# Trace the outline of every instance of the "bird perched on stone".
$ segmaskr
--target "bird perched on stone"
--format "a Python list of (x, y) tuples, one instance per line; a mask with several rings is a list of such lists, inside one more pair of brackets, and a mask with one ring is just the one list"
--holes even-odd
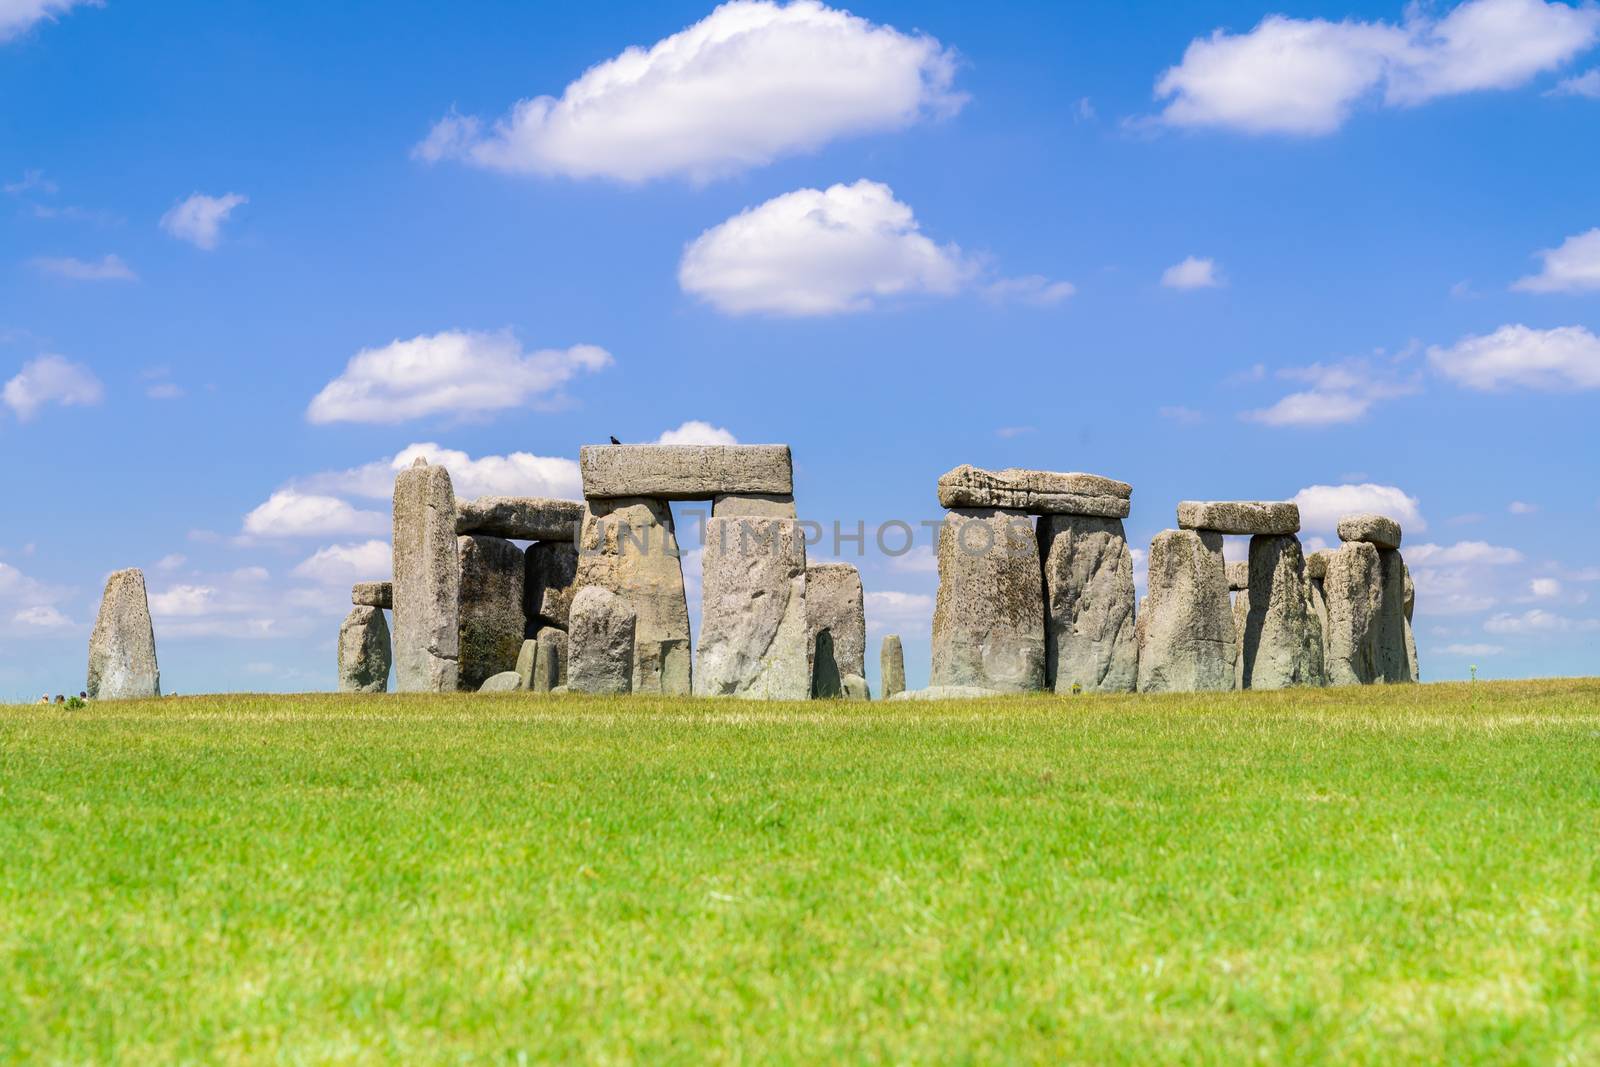
[(623, 443), (615, 436), (611, 435), (609, 439), (612, 445), (619, 445)]

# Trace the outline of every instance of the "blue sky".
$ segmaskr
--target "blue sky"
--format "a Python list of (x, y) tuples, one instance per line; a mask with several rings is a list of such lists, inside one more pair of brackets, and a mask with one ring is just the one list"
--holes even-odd
[[(958, 463), (1093, 471), (1133, 483), (1132, 545), (1171, 525), (1180, 498), (1300, 498), (1311, 543), (1342, 510), (1384, 509), (1404, 521), (1424, 678), (1594, 674), (1600, 661), (1600, 494), (1593, 426), (1600, 403), (1600, 9), (1534, 0), (1472, 0), (1468, 4), (1232, 3), (1078, 5), (822, 4), (203, 4), (0, 0), (0, 441), (7, 457), (0, 535), (0, 698), (79, 689), (101, 581), (113, 568), (146, 568), (167, 690), (332, 688), (335, 636), (352, 580), (386, 575), (387, 491), (393, 467), (421, 451), (451, 464), (460, 491), (576, 492), (577, 447), (616, 436), (791, 443), (801, 512), (829, 526), (937, 519), (936, 477)], [(912, 683), (924, 678), (935, 577), (926, 550), (888, 559), (869, 544), (863, 566), (872, 635), (903, 633)]]

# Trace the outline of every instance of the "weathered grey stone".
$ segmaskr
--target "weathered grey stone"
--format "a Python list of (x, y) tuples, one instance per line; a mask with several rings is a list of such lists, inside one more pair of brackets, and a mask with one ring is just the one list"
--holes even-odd
[(533, 497), (488, 496), (457, 503), (456, 530), (457, 534), (478, 534), (525, 541), (575, 542), (582, 517), (583, 502)]
[(630, 693), (635, 669), (636, 614), (631, 604), (601, 585), (589, 585), (581, 588), (573, 602), (569, 628), (570, 654), (567, 684), (569, 691), (602, 694)]
[(1416, 683), (1420, 681), (1420, 670), (1413, 627), (1414, 585), (1408, 568), (1405, 568), (1402, 560), (1404, 572), (1404, 595), (1405, 639), (1410, 671), (1410, 681)]
[(691, 694), (691, 655), (689, 621), (679, 550), (670, 509), (664, 500), (641, 498), (588, 500), (580, 536), (576, 589), (597, 584), (619, 595), (631, 605), (637, 619), (633, 691), (674, 695)]
[(971, 686), (931, 686), (920, 690), (904, 690), (887, 699), (899, 701), (950, 700), (991, 698), (1006, 695), (1000, 691)]
[(559, 542), (537, 542), (526, 548), (525, 557), (524, 610), (530, 635), (543, 625), (566, 627), (572, 598), (575, 594), (578, 565), (578, 552), (574, 544)]
[(1131, 692), (1136, 687), (1138, 653), (1132, 560), (1121, 519), (1074, 515), (1049, 515), (1038, 519), (1037, 536), (1045, 583), (1046, 686), (1060, 693), (1071, 693), (1075, 684), (1084, 691)]
[(1241, 645), (1241, 688), (1264, 690), (1300, 686), (1321, 686), (1325, 683), (1323, 639), (1318, 618), (1312, 613), (1302, 551), (1298, 538), (1292, 535), (1256, 535), (1250, 541), (1249, 584), (1247, 614)]
[(795, 520), (748, 517), (712, 518), (706, 522), (706, 542), (703, 553), (703, 604), (693, 692), (707, 696), (734, 696), (757, 699), (806, 699), (811, 693), (808, 646), (805, 546), (802, 532)]
[(569, 655), (569, 637), (567, 633), (554, 627), (545, 627), (536, 634), (539, 649), (535, 669), (535, 679), (538, 685), (548, 681), (550, 689), (567, 684)]
[(495, 674), (484, 680), (478, 688), (479, 692), (508, 692), (517, 691), (523, 688), (521, 676), (514, 670)]
[(580, 448), (580, 468), (585, 498), (622, 497), (650, 497), (668, 500), (709, 499), (726, 494), (793, 494), (791, 454), (788, 445), (595, 445)]
[[(1244, 588), (1234, 593), (1232, 600), (1233, 609), (1232, 614), (1238, 651), (1235, 663), (1235, 678), (1234, 689), (1239, 690), (1246, 688), (1244, 667), (1245, 661), (1243, 648), (1250, 608), (1250, 593), (1247, 580)], [(1248, 561), (1244, 565), (1248, 572)], [(1229, 567), (1235, 566), (1230, 563)]]
[(829, 562), (807, 565), (805, 603), (808, 631), (808, 655), (811, 663), (812, 695), (821, 698), (837, 697), (843, 694), (842, 683), (846, 675), (864, 676), (866, 639), (863, 588), (858, 569), (849, 563)]
[(1226, 574), (1230, 593), (1249, 589), (1249, 561), (1226, 562)]
[(507, 539), (474, 533), (458, 537), (460, 568), (458, 624), (458, 671), (460, 688), (467, 691), (477, 690), (491, 676), (514, 669), (526, 630), (523, 602), (525, 566), (523, 551)]
[(86, 690), (92, 700), (156, 697), (160, 695), (160, 675), (144, 577), (140, 569), (130, 568), (114, 572), (108, 577), (89, 644)]
[(382, 610), (371, 606), (355, 606), (341, 624), (338, 639), (338, 687), (341, 692), (381, 693), (387, 691), (391, 662), (390, 632)]
[(1072, 472), (1055, 472), (1014, 468), (992, 471), (963, 464), (942, 475), (938, 482), (939, 503), (945, 508), (1001, 508), (1035, 514), (1072, 514), (1124, 519), (1129, 514), (1131, 486), (1126, 483), (1095, 475)]
[[(1324, 584), (1326, 559), (1324, 559), (1324, 578), (1308, 578), (1308, 605), (1311, 612), (1316, 619), (1323, 649), (1324, 671), (1324, 684), (1331, 684), (1329, 680), (1329, 642), (1330, 618)], [(1308, 575), (1310, 570), (1308, 557)]]
[(1382, 596), (1382, 578), (1378, 549), (1366, 542), (1350, 542), (1329, 553), (1323, 586), (1329, 622), (1325, 636), (1325, 670), (1329, 685), (1368, 684), (1378, 679), (1376, 644), (1376, 627)]
[(455, 530), (455, 503), (448, 471), (419, 458), (412, 468), (400, 472), (396, 479), (393, 503), (393, 635), (397, 688), (401, 691), (445, 692), (457, 689), (459, 640), (458, 617), (460, 567)]
[[(529, 638), (523, 641), (518, 653), (515, 670), (520, 680), (521, 688), (528, 691), (535, 691), (535, 676), (538, 666), (538, 644), (536, 640)], [(548, 691), (549, 686), (546, 686), (542, 691)]]
[(1139, 661), (1139, 690), (1143, 692), (1229, 690), (1234, 687), (1238, 648), (1222, 552), (1222, 535), (1211, 531), (1167, 530), (1154, 537), (1150, 551), (1148, 607), (1142, 613), (1144, 628)]
[(1392, 550), (1400, 548), (1402, 537), (1401, 527), (1395, 520), (1378, 514), (1362, 513), (1342, 517), (1337, 523), (1337, 535), (1342, 542), (1364, 542), (1376, 545), (1379, 549)]
[(1319, 550), (1306, 556), (1305, 564), (1306, 574), (1309, 579), (1320, 581), (1326, 578), (1329, 552), (1325, 550)]
[(1178, 524), (1180, 528), (1234, 535), (1286, 535), (1299, 533), (1300, 525), (1299, 506), (1293, 502), (1214, 501), (1210, 502), (1185, 501), (1178, 504)]
[(793, 496), (788, 494), (721, 494), (713, 499), (712, 517), (735, 517), (746, 516), (796, 519), (796, 509)]
[(896, 634), (887, 634), (882, 640), (880, 654), (880, 678), (884, 699), (889, 699), (906, 689), (903, 648), (900, 636)]
[(1033, 522), (1018, 510), (962, 508), (949, 511), (939, 533), (938, 554), (939, 583), (933, 620), (931, 685), (935, 687), (963, 686), (1004, 691), (1036, 691), (1045, 688), (1044, 606), (1042, 572)]
[(856, 674), (846, 674), (842, 680), (841, 698), (850, 701), (871, 701), (870, 691), (867, 681), (863, 676)]
[(1408, 683), (1415, 680), (1413, 654), (1406, 609), (1406, 567), (1398, 550), (1380, 548), (1378, 552), (1381, 590), (1374, 634), (1376, 680), (1391, 683)]
[(393, 609), (393, 591), (392, 582), (386, 581), (357, 582), (352, 588), (352, 603), (357, 606), (364, 606), (382, 609)]

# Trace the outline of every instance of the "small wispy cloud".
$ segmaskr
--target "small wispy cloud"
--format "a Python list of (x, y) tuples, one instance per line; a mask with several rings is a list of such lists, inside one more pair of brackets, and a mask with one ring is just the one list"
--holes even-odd
[(84, 260), (74, 257), (40, 257), (32, 260), (32, 266), (41, 273), (76, 281), (137, 281), (139, 276), (116, 254), (108, 254), (97, 260)]

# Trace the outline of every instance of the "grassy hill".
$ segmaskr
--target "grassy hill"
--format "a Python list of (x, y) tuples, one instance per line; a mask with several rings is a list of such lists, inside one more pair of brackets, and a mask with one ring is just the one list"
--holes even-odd
[(79, 713), (32, 706), (0, 708), (0, 1059), (40, 1061), (517, 1062), (521, 1060), (784, 1061), (1596, 1062), (1600, 1047), (1600, 680), (1207, 695), (1033, 698), (938, 704), (793, 704), (496, 696), (225, 696), (95, 705)]

